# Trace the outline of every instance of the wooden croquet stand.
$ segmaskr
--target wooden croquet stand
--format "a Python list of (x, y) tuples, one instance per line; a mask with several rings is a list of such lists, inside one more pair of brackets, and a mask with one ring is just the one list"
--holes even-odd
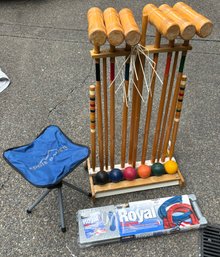
[[(95, 175), (100, 169), (99, 167), (96, 167), (95, 171), (92, 170), (90, 166), (90, 161), (91, 160), (87, 159), (87, 165), (89, 176), (89, 178), (91, 189), (93, 199), (98, 198), (114, 195), (146, 190), (159, 188), (164, 187), (179, 185), (181, 187), (185, 186), (185, 181), (183, 176), (179, 169), (177, 173), (175, 174), (165, 174), (161, 176), (151, 176), (147, 178), (143, 179), (142, 178), (138, 178), (132, 181), (124, 180), (120, 182), (116, 183), (111, 182), (104, 185), (95, 185), (94, 182), (93, 178)], [(152, 165), (150, 161), (146, 161), (145, 164), (148, 165)], [(136, 167), (140, 166), (140, 162), (136, 162)], [(119, 168), (120, 170), (121, 166), (119, 165), (115, 165), (115, 168)], [(126, 164), (125, 167), (130, 166), (129, 164)], [(107, 171), (108, 173), (110, 170), (110, 166)], [(176, 160), (173, 157), (172, 160)], [(166, 158), (167, 162), (168, 158)]]
[[(132, 181), (123, 180), (123, 181), (116, 183), (108, 183), (104, 185), (95, 185), (93, 178), (98, 171), (100, 171), (100, 167), (96, 167), (95, 170), (91, 169), (90, 161), (88, 158), (87, 162), (87, 166), (88, 170), (91, 189), (93, 199), (98, 198), (114, 195), (122, 194), (131, 192), (142, 191), (152, 189), (178, 185), (183, 188), (184, 184), (184, 179), (179, 169), (176, 174), (165, 174), (161, 176), (151, 176), (145, 179), (139, 178)], [(192, 49), (192, 45), (175, 44), (175, 46), (171, 47), (167, 44), (161, 44), (159, 49), (151, 45), (145, 45), (146, 53), (150, 54), (159, 53), (178, 52), (182, 52), (187, 51)], [(113, 54), (110, 50), (104, 49), (98, 53), (93, 50), (90, 51), (91, 57), (95, 59), (107, 58), (115, 56), (125, 56), (129, 53), (125, 49), (115, 49), (115, 52)], [(152, 164), (150, 160), (146, 160), (144, 164), (152, 166)], [(113, 167), (121, 169), (121, 165), (117, 164)], [(135, 167), (137, 167), (142, 163), (137, 161)], [(127, 162), (124, 167), (131, 166)], [(107, 168), (106, 172), (110, 172), (110, 167)], [(165, 162), (170, 159), (166, 157)], [(174, 157), (171, 159), (175, 160)]]
[[(172, 158), (175, 162), (174, 151), (179, 124), (186, 81), (186, 77), (183, 72), (187, 52), (192, 49), (189, 42), (196, 33), (199, 37), (205, 38), (211, 33), (213, 25), (211, 21), (184, 3), (180, 2), (171, 7), (165, 4), (158, 8), (152, 4), (148, 4), (143, 8), (142, 17), (142, 31), (140, 31), (131, 10), (124, 8), (119, 13), (112, 6), (104, 11), (95, 7), (88, 10), (88, 34), (90, 41), (94, 46), (94, 50), (90, 51), (91, 57), (95, 60), (96, 78), (96, 85), (90, 85), (90, 125), (91, 147), (91, 164), (88, 158), (87, 166), (93, 199), (107, 196), (177, 185), (184, 186), (184, 179), (179, 169), (176, 174), (165, 174), (161, 176), (151, 176), (145, 179), (140, 178), (130, 181), (126, 180), (116, 183), (109, 183), (102, 185), (96, 185), (93, 177), (100, 171), (110, 172), (114, 167), (122, 170), (128, 166), (137, 168), (142, 164), (151, 165), (156, 162), (164, 163)], [(115, 60), (118, 57), (126, 58), (125, 68), (124, 85), (125, 94), (128, 95), (129, 83), (129, 72), (131, 61), (131, 54), (137, 54), (135, 64), (136, 71), (134, 76), (132, 99), (131, 114), (128, 115), (128, 106), (123, 102), (122, 115), (121, 164), (115, 165), (115, 94)], [(141, 157), (141, 161), (137, 162), (137, 149), (141, 108), (141, 96), (144, 82), (145, 64), (147, 55), (153, 55), (152, 75), (150, 85), (150, 93), (148, 99)], [(167, 54), (160, 99), (158, 107), (153, 112), (153, 99), (156, 82), (156, 73), (159, 56), (163, 53)], [(146, 161), (148, 146), (148, 140), (150, 133), (151, 114), (156, 110), (157, 116), (153, 139), (151, 159)], [(154, 45), (146, 45), (146, 39), (148, 23), (155, 27), (155, 38)], [(108, 113), (107, 82), (107, 64), (109, 58), (110, 76), (109, 104), (110, 108)], [(96, 117), (97, 124), (99, 168), (96, 165)], [(127, 147), (128, 123), (130, 117), (129, 147)], [(109, 42), (109, 49), (100, 49), (105, 43), (107, 38)], [(161, 36), (168, 40), (168, 44), (161, 44)], [(182, 53), (177, 73), (178, 54)], [(125, 40), (125, 48), (117, 48)], [(175, 42), (179, 35), (183, 43)], [(101, 80), (101, 61), (102, 60), (103, 77)], [(110, 152), (110, 165), (107, 157)], [(175, 53), (173, 62), (171, 56)], [(103, 134), (103, 120), (105, 132)], [(126, 146), (128, 151), (126, 160)], [(102, 89), (104, 97), (102, 102)], [(171, 62), (173, 66), (171, 71)], [(110, 147), (108, 143), (110, 139)]]

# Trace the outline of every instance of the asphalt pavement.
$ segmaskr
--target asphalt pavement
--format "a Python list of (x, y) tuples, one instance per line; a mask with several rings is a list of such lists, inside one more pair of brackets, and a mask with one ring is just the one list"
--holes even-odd
[[(149, 2), (139, 1), (119, 1), (39, 0), (0, 0), (0, 67), (10, 78), (12, 82), (10, 86), (0, 94), (0, 111), (1, 115), (0, 138), (0, 149), (1, 153), (7, 148), (25, 144), (31, 141), (47, 126), (51, 124), (57, 124), (73, 141), (83, 144), (89, 145), (88, 86), (95, 81), (94, 66), (91, 59), (89, 51), (92, 47), (87, 36), (87, 24), (86, 13), (89, 8), (95, 6), (103, 9), (112, 6), (119, 10), (124, 7), (131, 8), (139, 24), (141, 23), (141, 16), (142, 8)], [(182, 189), (175, 187), (164, 188), (104, 198), (96, 201), (95, 206), (101, 206), (182, 194), (196, 193), (201, 210), (210, 224), (220, 223), (220, 192), (219, 179), (220, 163), (219, 159), (220, 141), (220, 99), (219, 75), (220, 67), (220, 0), (201, 1), (191, 0), (186, 2), (213, 21), (214, 25), (213, 33), (206, 39), (200, 39), (196, 36), (192, 42), (193, 49), (187, 56), (185, 72), (188, 78), (188, 84), (185, 96), (180, 128), (175, 153), (181, 170), (186, 181), (186, 186)], [(0, 256), (21, 257), (31, 256), (38, 257), (44, 256), (53, 257), (72, 257), (143, 256), (192, 257), (200, 255), (200, 231), (195, 231), (108, 245), (85, 249), (79, 247), (77, 241), (77, 230), (76, 215), (77, 210), (93, 207), (92, 201), (79, 193), (75, 192), (68, 188), (64, 188), (64, 202), (67, 233), (62, 233), (59, 228), (59, 215), (56, 191), (52, 193), (29, 215), (25, 211), (28, 205), (36, 199), (42, 190), (35, 188), (27, 182), (0, 157)], [(87, 173), (80, 167), (69, 176), (68, 180), (89, 190), (89, 183)], [(153, 0), (153, 4), (159, 5), (166, 2)], [(165, 1), (171, 5), (178, 1)], [(152, 40), (152, 31), (147, 40)]]

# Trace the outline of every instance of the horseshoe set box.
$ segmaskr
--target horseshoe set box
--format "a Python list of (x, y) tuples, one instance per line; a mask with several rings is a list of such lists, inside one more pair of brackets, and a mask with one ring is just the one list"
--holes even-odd
[(142, 201), (130, 202), (128, 204), (116, 205), (112, 205), (88, 209), (80, 210), (77, 213), (77, 217), (79, 233), (79, 245), (82, 247), (87, 247), (107, 243), (116, 242), (138, 238), (145, 238), (158, 235), (169, 234), (174, 232), (191, 230), (192, 229), (198, 229), (207, 225), (207, 220), (202, 214), (198, 205), (195, 194), (184, 195), (147, 200)]

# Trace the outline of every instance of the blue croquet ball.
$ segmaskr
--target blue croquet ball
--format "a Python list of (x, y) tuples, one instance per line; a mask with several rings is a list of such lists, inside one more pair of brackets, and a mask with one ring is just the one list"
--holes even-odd
[(109, 173), (109, 177), (111, 181), (115, 183), (121, 181), (123, 178), (123, 174), (121, 170), (119, 169), (112, 169)]
[(96, 173), (95, 178), (95, 183), (99, 185), (103, 185), (109, 182), (109, 177), (107, 172), (103, 171), (100, 171)]

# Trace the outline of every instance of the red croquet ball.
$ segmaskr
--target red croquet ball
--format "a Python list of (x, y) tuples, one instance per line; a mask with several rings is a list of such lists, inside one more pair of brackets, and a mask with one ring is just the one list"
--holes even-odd
[(137, 172), (139, 176), (139, 177), (144, 178), (148, 178), (151, 174), (151, 167), (143, 164), (144, 165), (140, 165), (138, 168)]
[(130, 181), (136, 179), (137, 175), (137, 174), (136, 170), (132, 167), (126, 167), (123, 172), (123, 175), (125, 179)]

